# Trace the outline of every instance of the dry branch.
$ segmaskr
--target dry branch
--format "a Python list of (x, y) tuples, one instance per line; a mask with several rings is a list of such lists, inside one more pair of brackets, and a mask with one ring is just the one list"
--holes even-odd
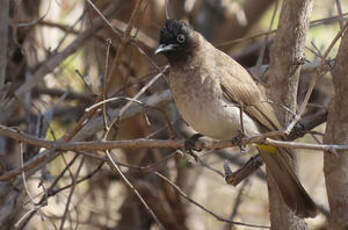
[[(168, 140), (148, 139), (142, 138), (131, 140), (103, 141), (89, 141), (71, 142), (49, 141), (26, 134), (22, 133), (15, 129), (0, 125), (0, 134), (14, 139), (17, 141), (49, 149), (53, 151), (61, 150), (62, 151), (101, 151), (118, 148), (163, 148), (184, 149), (184, 144), (185, 140)], [(313, 144), (290, 142), (275, 140), (268, 138), (266, 133), (265, 135), (247, 138), (243, 138), (241, 142), (244, 146), (251, 143), (266, 144), (278, 147), (285, 147), (291, 149), (306, 149), (322, 151), (327, 151), (335, 153), (339, 150), (348, 150), (348, 145)], [(206, 150), (213, 150), (236, 146), (237, 144), (230, 141), (207, 141), (203, 142), (198, 142), (195, 147)], [(4, 175), (0, 176), (0, 181), (9, 180), (23, 171), (38, 165), (34, 163), (34, 166), (25, 165), (23, 169), (16, 169), (9, 172)], [(273, 136), (276, 134), (271, 132), (269, 136)], [(41, 159), (38, 164), (43, 161)]]
[[(78, 35), (76, 39), (62, 51), (52, 56), (42, 63), (38, 69), (32, 74), (32, 78), (30, 81), (26, 81), (20, 88), (15, 91), (15, 97), (10, 100), (7, 106), (10, 107), (20, 98), (24, 95), (24, 93), (30, 90), (35, 86), (49, 73), (53, 71), (62, 61), (73, 53), (79, 48), (91, 37), (100, 29), (104, 26), (104, 22), (101, 18), (97, 18), (92, 22), (92, 26), (87, 30)], [(117, 8), (117, 4), (110, 4), (109, 8), (105, 10), (104, 14), (108, 16), (112, 14)]]

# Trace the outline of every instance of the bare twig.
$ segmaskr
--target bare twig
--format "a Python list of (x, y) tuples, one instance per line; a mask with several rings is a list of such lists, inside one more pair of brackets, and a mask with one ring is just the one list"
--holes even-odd
[(224, 174), (220, 171), (210, 166), (210, 165), (199, 158), (197, 156), (198, 161), (202, 167), (203, 167), (219, 175), (220, 176), (224, 177)]
[[(83, 140), (89, 137), (101, 129), (102, 125), (102, 118), (91, 119), (92, 115), (96, 110), (96, 108), (89, 112), (84, 115), (80, 120), (75, 128), (68, 135), (63, 137), (60, 141), (68, 141), (74, 138), (74, 140)], [(11, 171), (6, 174), (6, 178), (13, 178), (24, 170), (34, 169), (38, 169), (42, 164), (50, 161), (56, 158), (59, 153), (56, 152), (56, 149), (53, 148), (48, 150), (43, 151), (36, 155), (32, 158), (25, 162), (23, 169), (15, 169)], [(148, 106), (155, 106), (162, 103), (169, 103), (172, 99), (169, 90), (164, 91), (153, 95), (143, 99), (143, 103)], [(139, 106), (135, 106), (127, 110), (121, 119), (126, 119), (131, 117), (143, 111), (143, 107)], [(111, 116), (117, 116), (120, 110), (116, 110), (111, 113)], [(89, 119), (89, 123), (85, 126), (85, 120)], [(16, 129), (15, 133), (18, 131)]]
[[(11, 107), (16, 101), (18, 97), (19, 98), (26, 92), (31, 89), (42, 79), (55, 68), (67, 57), (73, 53), (89, 38), (95, 34), (95, 32), (102, 28), (104, 21), (97, 17), (93, 22), (91, 27), (87, 30), (83, 32), (69, 45), (61, 52), (51, 56), (50, 58), (40, 65), (40, 66), (33, 74), (33, 80), (29, 81), (24, 84), (18, 89), (17, 89), (15, 93), (15, 97), (8, 102), (7, 107)], [(111, 6), (105, 10), (105, 15), (109, 15), (113, 13), (117, 8), (117, 4), (110, 4)]]
[(83, 94), (67, 90), (63, 90), (55, 88), (51, 88), (35, 87), (33, 90), (33, 96), (38, 95), (44, 94), (49, 95), (53, 97), (60, 97), (65, 94), (67, 94), (65, 99), (74, 100), (80, 100), (83, 102), (88, 102), (90, 103), (95, 100), (93, 100), (93, 96), (91, 95)]
[[(24, 228), (26, 224), (27, 224), (37, 211), (40, 211), (40, 208), (46, 206), (47, 204), (48, 197), (52, 196), (56, 194), (60, 191), (64, 190), (63, 188), (54, 190), (56, 187), (58, 182), (63, 176), (68, 169), (69, 171), (71, 166), (75, 161), (79, 155), (76, 154), (74, 157), (59, 174), (55, 179), (47, 190), (44, 190), (44, 194), (40, 200), (34, 208), (30, 210), (18, 220), (15, 226), (17, 227), (21, 224), (21, 227)], [(71, 187), (73, 185), (69, 185), (64, 187), (66, 189)], [(22, 164), (22, 169), (24, 168)], [(88, 178), (92, 177), (90, 175)], [(82, 178), (81, 180), (77, 183), (81, 182)]]
[[(130, 169), (131, 170), (143, 173), (148, 173), (159, 169), (165, 165), (164, 163), (173, 158), (178, 154), (178, 151), (175, 151), (165, 156), (160, 160), (156, 162), (146, 165), (142, 166), (140, 165), (133, 165), (125, 163), (117, 162), (117, 164), (121, 167), (125, 167)], [(96, 153), (89, 152), (85, 151), (79, 151), (78, 153), (82, 154), (88, 157), (99, 160), (104, 162), (108, 161), (107, 157), (105, 156), (99, 155)]]
[[(90, 173), (84, 177), (76, 181), (76, 184), (78, 184), (91, 178), (101, 169), (104, 164), (104, 161), (97, 166), (95, 170), (94, 170)], [(53, 196), (60, 192), (65, 190), (73, 186), (73, 181), (72, 183), (64, 186), (60, 188), (55, 188), (55, 186), (51, 188), (52, 189), (48, 192), (48, 196)]]
[(158, 218), (151, 208), (147, 203), (139, 192), (127, 178), (122, 171), (117, 162), (113, 159), (115, 156), (112, 157), (109, 151), (107, 150), (106, 149), (106, 154), (111, 164), (111, 168), (114, 168), (116, 171), (122, 178), (131, 189), (136, 195), (140, 201), (145, 207), (146, 209), (154, 219), (158, 225), (160, 229), (165, 230), (164, 226), (163, 225)]
[[(163, 70), (149, 81), (137, 94), (133, 97), (131, 101), (130, 101), (123, 107), (121, 109), (118, 115), (111, 121), (110, 126), (111, 127), (121, 119), (126, 111), (133, 103), (133, 100), (137, 100), (140, 96), (144, 94), (148, 88), (154, 84), (159, 78), (163, 76), (165, 72), (169, 69), (169, 68), (168, 64)], [(105, 138), (108, 136), (109, 132), (107, 131), (105, 134)]]
[(96, 103), (89, 107), (85, 109), (85, 112), (90, 112), (92, 110), (97, 108), (110, 102), (113, 102), (121, 100), (132, 101), (137, 103), (138, 104), (144, 104), (141, 101), (133, 99), (134, 98), (124, 97), (110, 97), (112, 98), (105, 99)]
[(87, 0), (87, 2), (98, 14), (101, 18), (109, 27), (116, 35), (121, 36), (121, 35), (120, 31), (116, 30), (109, 21), (104, 15), (95, 5), (91, 0)]
[[(69, 34), (70, 33), (65, 33), (63, 37), (61, 38), (56, 47), (52, 52), (52, 53), (56, 53), (60, 49), (64, 42), (67, 38)], [(83, 12), (76, 21), (72, 24), (70, 28), (72, 28), (72, 29), (80, 22), (81, 22), (84, 16), (87, 11), (88, 10), (84, 10)]]
[(340, 27), (341, 31), (342, 30), (344, 25), (343, 21), (342, 8), (340, 0), (336, 0), (336, 4), (337, 10), (339, 15), (337, 16), (339, 17), (338, 20)]
[[(241, 38), (236, 39), (217, 44), (216, 47), (226, 49), (227, 47), (238, 43), (245, 42), (256, 39), (256, 38), (264, 36), (267, 36), (276, 32), (278, 30), (271, 30), (273, 31), (264, 32), (255, 34), (247, 37)], [(335, 22), (339, 20), (340, 16), (331, 16), (333, 17), (328, 17), (321, 19), (315, 20), (310, 22), (310, 26), (311, 28), (322, 24)], [(348, 13), (343, 13), (345, 14), (342, 14), (343, 19), (345, 22), (348, 18), (345, 17), (348, 16)]]
[[(238, 194), (235, 200), (235, 203), (229, 219), (234, 219), (237, 214), (239, 208), (243, 200), (244, 194), (246, 189), (250, 184), (249, 180), (245, 180), (242, 185), (238, 192)], [(222, 229), (225, 230), (229, 230), (234, 229), (232, 225), (233, 224), (227, 223), (226, 224)]]
[[(130, 34), (132, 30), (135, 20), (138, 15), (138, 11), (140, 10), (140, 6), (141, 6), (144, 0), (138, 0), (135, 7), (128, 22), (127, 28), (126, 29), (121, 39), (121, 43), (118, 48), (118, 50), (116, 56), (113, 61), (111, 65), (112, 67), (110, 72), (113, 74), (118, 67), (118, 66), (121, 61), (121, 58), (125, 50), (130, 38)], [(107, 94), (108, 91), (110, 86), (111, 78), (108, 78), (106, 82), (106, 84), (107, 88), (105, 90)], [(90, 2), (90, 0), (87, 1)]]
[(37, 213), (35, 212), (39, 210), (44, 206), (45, 206), (45, 204), (43, 205), (39, 205), (35, 206), (30, 210), (27, 212), (15, 223), (14, 227), (17, 227), (15, 228), (19, 227), (20, 224), (25, 220), (29, 219), (31, 215), (32, 217), (34, 213)]
[[(108, 78), (108, 74), (109, 74), (108, 70), (109, 66), (109, 56), (111, 43), (111, 39), (108, 39), (107, 41), (106, 48), (106, 52), (105, 63), (103, 81), (103, 87), (101, 91), (102, 93), (102, 99), (105, 100), (106, 100), (107, 96), (107, 92), (106, 90), (107, 86), (106, 86)], [(102, 108), (103, 114), (103, 118), (104, 128), (107, 133), (109, 129), (108, 122), (107, 111), (107, 107), (106, 103), (104, 103)]]
[(71, 202), (72, 196), (76, 188), (76, 178), (78, 178), (81, 170), (84, 163), (85, 158), (83, 157), (79, 165), (75, 176), (72, 177), (72, 184), (70, 192), (68, 198), (65, 208), (62, 220), (60, 226), (59, 230), (63, 230), (65, 221), (68, 214), (69, 208)]
[[(27, 194), (32, 204), (37, 205), (38, 205), (34, 200), (34, 199), (29, 190), (29, 188), (27, 184), (27, 181), (25, 176), (25, 172), (23, 170), (22, 174), (22, 178), (24, 187)], [(24, 154), (23, 149), (23, 144), (24, 143), (20, 142), (20, 158), (21, 166), (22, 168), (24, 163), (23, 154)]]
[(219, 216), (213, 212), (206, 208), (204, 206), (190, 198), (187, 194), (182, 191), (180, 187), (175, 184), (166, 177), (160, 173), (158, 172), (154, 172), (154, 174), (160, 178), (165, 181), (170, 185), (177, 191), (178, 191), (180, 195), (191, 203), (195, 205), (204, 211), (216, 218), (217, 220), (233, 224), (234, 225), (238, 225), (247, 227), (260, 228), (264, 229), (268, 229), (271, 227), (267, 226), (257, 225), (240, 222), (232, 221), (230, 220)]
[[(263, 45), (262, 45), (258, 59), (257, 58), (256, 68), (259, 68), (262, 64), (264, 57), (265, 52), (268, 41), (268, 34), (266, 34), (264, 40)], [(274, 22), (275, 17), (278, 11), (279, 2), (276, 0), (275, 2), (274, 9), (272, 15), (271, 21), (269, 27), (269, 32), (273, 30), (272, 29)]]

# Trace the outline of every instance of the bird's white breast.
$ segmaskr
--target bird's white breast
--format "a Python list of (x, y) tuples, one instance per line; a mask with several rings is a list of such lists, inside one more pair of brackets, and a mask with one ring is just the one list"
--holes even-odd
[[(227, 101), (223, 96), (219, 80), (208, 75), (201, 74), (192, 69), (191, 72), (176, 73), (170, 74), (170, 82), (172, 93), (178, 109), (184, 120), (194, 129), (203, 135), (218, 139), (229, 139), (236, 136), (241, 129), (240, 114), (240, 108), (232, 103)], [(259, 133), (257, 126), (247, 114), (243, 114), (243, 122), (245, 134), (251, 136)]]

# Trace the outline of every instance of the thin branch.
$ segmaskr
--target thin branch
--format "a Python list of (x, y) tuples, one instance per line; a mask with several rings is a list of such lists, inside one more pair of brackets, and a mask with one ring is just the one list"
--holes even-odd
[(47, 204), (41, 204), (43, 205), (39, 205), (35, 206), (23, 215), (14, 225), (14, 227), (18, 228), (23, 221), (29, 219), (31, 215), (32, 217), (36, 211), (40, 210), (42, 207), (46, 205)]
[[(78, 184), (92, 178), (92, 176), (93, 176), (101, 169), (104, 164), (104, 162), (101, 162), (96, 168), (95, 170), (94, 170), (90, 173), (84, 177), (76, 181), (76, 184)], [(51, 191), (48, 192), (48, 196), (53, 196), (60, 192), (65, 190), (73, 186), (73, 183), (69, 184), (57, 189), (56, 187), (57, 186), (52, 187)], [(56, 189), (54, 189), (55, 187)]]
[(37, 87), (33, 88), (33, 97), (39, 95), (43, 94), (52, 96), (53, 97), (60, 97), (66, 93), (67, 93), (67, 95), (65, 99), (74, 100), (81, 100), (82, 102), (86, 102), (90, 103), (95, 100), (93, 100), (93, 95), (84, 94), (71, 91), (67, 90), (64, 90), (56, 88), (50, 88)]
[[(222, 43), (216, 44), (216, 47), (225, 49), (229, 46), (243, 42), (245, 42), (256, 39), (256, 38), (264, 36), (267, 36), (271, 34), (273, 34), (277, 31), (276, 29), (271, 31), (259, 33), (246, 37), (236, 39), (229, 41), (224, 42)], [(321, 19), (315, 20), (310, 22), (310, 28), (321, 25), (327, 23), (332, 23), (338, 21), (340, 18), (340, 16), (331, 16), (333, 17), (328, 17)], [(344, 21), (348, 20), (348, 18), (345, 17), (348, 16), (348, 13), (343, 13), (342, 16)]]
[[(124, 114), (127, 110), (133, 104), (134, 100), (138, 100), (139, 97), (145, 93), (147, 89), (151, 86), (161, 77), (162, 77), (169, 68), (168, 64), (161, 72), (154, 77), (133, 97), (131, 101), (128, 102), (125, 106), (121, 108), (119, 114), (112, 120), (110, 124), (110, 128), (115, 124), (121, 119), (122, 119)], [(105, 138), (108, 136), (109, 132), (107, 131), (104, 136)]]
[[(66, 40), (69, 34), (70, 33), (64, 33), (63, 37), (60, 40), (55, 48), (51, 53), (57, 53), (58, 51)], [(71, 28), (72, 28), (76, 27), (79, 22), (81, 22), (85, 15), (87, 11), (86, 8), (79, 17), (71, 26)]]
[(110, 97), (112, 98), (105, 99), (96, 103), (85, 109), (85, 112), (90, 112), (92, 110), (97, 108), (110, 102), (113, 102), (121, 100), (132, 101), (137, 103), (138, 104), (144, 105), (143, 104), (141, 101), (133, 99), (134, 98), (124, 97)]
[(208, 169), (208, 170), (213, 172), (217, 174), (222, 177), (224, 177), (224, 174), (220, 171), (210, 166), (210, 165), (199, 158), (197, 156), (197, 159), (200, 165), (205, 168)]
[(339, 16), (337, 17), (339, 17), (338, 20), (340, 27), (341, 31), (343, 29), (344, 25), (342, 12), (342, 8), (340, 0), (336, 0), (336, 5)]
[(91, 0), (87, 0), (87, 2), (97, 13), (100, 17), (109, 27), (116, 35), (121, 36), (121, 33), (113, 27), (109, 21), (104, 15), (95, 5)]
[(344, 150), (348, 150), (348, 145), (344, 145), (326, 144), (313, 144), (305, 143), (293, 142), (283, 141), (266, 138), (264, 142), (262, 143), (267, 144), (277, 147), (281, 147), (293, 149), (305, 149), (310, 150), (325, 151), (330, 152), (336, 154), (338, 150), (339, 151)]
[(230, 220), (219, 216), (213, 212), (209, 210), (199, 203), (190, 198), (187, 194), (182, 191), (180, 187), (175, 184), (165, 176), (158, 172), (154, 172), (154, 174), (166, 182), (171, 186), (177, 191), (178, 191), (180, 195), (191, 203), (195, 205), (201, 209), (214, 217), (219, 221), (221, 221), (236, 225), (244, 226), (247, 227), (260, 228), (264, 229), (268, 229), (271, 227), (267, 226), (257, 225), (240, 222), (232, 221)]
[[(264, 40), (264, 41), (262, 45), (258, 59), (257, 58), (256, 68), (259, 68), (261, 66), (264, 59), (264, 56), (266, 48), (268, 41), (268, 34), (266, 34)], [(278, 11), (279, 1), (277, 0), (275, 2), (274, 9), (272, 15), (271, 21), (269, 27), (269, 32), (273, 30), (272, 29), (274, 24), (275, 17)]]
[[(28, 215), (32, 215), (37, 211), (38, 211), (42, 220), (44, 220), (42, 210), (41, 212), (41, 207), (43, 207), (47, 205), (47, 202), (37, 203), (34, 200), (34, 198), (30, 192), (28, 187), (27, 182), (25, 175), (25, 174), (24, 170), (22, 173), (22, 177), (24, 188), (27, 194), (30, 199), (30, 202), (35, 206), (25, 214), (16, 222), (15, 226), (17, 226), (17, 228)], [(23, 144), (21, 141), (20, 145), (20, 149), (21, 167), (23, 168), (24, 161), (23, 156), (24, 153), (23, 148)], [(45, 193), (43, 197), (44, 198), (43, 201), (47, 201), (45, 190), (44, 189), (44, 193)]]
[[(28, 187), (27, 182), (25, 175), (25, 173), (23, 170), (22, 174), (22, 178), (24, 187), (27, 194), (31, 202), (35, 205), (37, 205), (37, 203), (35, 202), (33, 197), (30, 192)], [(23, 144), (24, 143), (20, 142), (20, 160), (21, 166), (22, 168), (24, 163), (23, 154), (24, 156), (23, 149)]]
[[(87, 113), (85, 113), (78, 123), (76, 127), (67, 135), (61, 138), (59, 141), (70, 141), (73, 137), (73, 140), (84, 140), (97, 132), (102, 126), (102, 121), (101, 117), (92, 119), (93, 114), (97, 110), (95, 109)], [(15, 169), (11, 171), (6, 174), (8, 179), (13, 178), (24, 170), (32, 170), (32, 174), (36, 170), (40, 168), (43, 163), (49, 162), (56, 158), (59, 154), (54, 148), (44, 151), (43, 151), (36, 155), (32, 158), (25, 162), (23, 169)], [(165, 90), (161, 92), (148, 97), (144, 98), (143, 103), (147, 106), (155, 106), (161, 104), (166, 104), (172, 101), (171, 95), (169, 90)], [(127, 110), (122, 118), (126, 119), (136, 115), (143, 111), (143, 107), (139, 106), (133, 106)], [(115, 116), (119, 113), (118, 109), (111, 112), (111, 116)], [(86, 120), (90, 121), (86, 124)], [(15, 130), (15, 134), (16, 132), (19, 130)]]
[[(103, 83), (101, 93), (102, 91), (102, 100), (105, 100), (107, 97), (107, 91), (106, 91), (109, 72), (108, 73), (109, 63), (109, 56), (111, 43), (111, 39), (107, 39), (106, 50), (105, 65), (104, 70)], [(107, 123), (108, 123), (107, 111), (107, 107), (106, 103), (104, 103), (102, 108), (103, 114), (103, 118), (104, 128), (107, 133), (109, 129), (110, 128)]]
[[(245, 180), (242, 185), (238, 192), (237, 197), (236, 197), (234, 206), (229, 219), (234, 219), (237, 214), (239, 208), (241, 203), (242, 203), (244, 196), (245, 191), (247, 186), (249, 187), (250, 185), (249, 180)], [(225, 230), (230, 230), (234, 229), (232, 225), (233, 224), (227, 223), (226, 224), (222, 229)]]
[[(125, 167), (131, 170), (143, 173), (148, 173), (159, 169), (165, 165), (164, 163), (175, 157), (178, 153), (178, 151), (175, 151), (165, 156), (161, 159), (160, 160), (150, 164), (142, 166), (140, 165), (133, 165), (125, 163), (117, 162), (117, 164), (121, 167)], [(99, 160), (104, 162), (108, 161), (107, 157), (105, 156), (97, 155), (99, 154), (85, 151), (81, 151), (77, 153), (79, 153), (91, 158)]]
[(69, 208), (71, 201), (73, 193), (74, 194), (76, 187), (77, 183), (76, 182), (76, 178), (78, 178), (81, 171), (82, 167), (84, 163), (85, 158), (83, 157), (79, 165), (75, 176), (72, 177), (72, 186), (68, 197), (67, 204), (66, 204), (63, 216), (59, 230), (63, 230), (65, 221), (68, 214)]
[[(115, 72), (115, 69), (117, 69), (120, 62), (121, 62), (121, 58), (129, 41), (131, 32), (137, 16), (141, 5), (144, 0), (138, 0), (135, 7), (128, 22), (127, 28), (126, 29), (121, 39), (121, 43), (118, 48), (116, 56), (113, 61), (111, 65), (112, 67), (110, 72), (113, 73)], [(111, 78), (107, 78), (109, 79), (106, 79), (106, 84), (107, 88), (105, 89), (106, 93), (109, 91), (110, 84), (111, 80)], [(110, 28), (114, 31), (113, 27), (105, 18), (105, 20)], [(100, 15), (100, 11), (95, 7), (94, 9), (96, 10), (99, 15)], [(93, 5), (93, 3), (89, 0), (87, 0), (89, 4)]]
[[(33, 74), (33, 79), (24, 83), (20, 88), (15, 91), (15, 96), (8, 102), (7, 107), (11, 107), (17, 100), (19, 98), (26, 92), (31, 89), (41, 80), (49, 73), (57, 67), (62, 61), (73, 53), (79, 48), (80, 48), (83, 43), (92, 36), (104, 25), (104, 21), (97, 17), (93, 22), (91, 27), (87, 30), (83, 32), (69, 45), (61, 52), (51, 56), (50, 58), (40, 65), (40, 66)], [(117, 4), (110, 4), (111, 6), (105, 11), (105, 15), (109, 15), (113, 13), (117, 8)]]
[(145, 207), (146, 209), (154, 219), (158, 225), (160, 229), (165, 230), (164, 226), (163, 225), (158, 218), (151, 208), (147, 203), (139, 192), (127, 178), (122, 171), (120, 167), (116, 161), (113, 158), (108, 150), (106, 150), (106, 154), (111, 164), (111, 168), (115, 169), (116, 171), (136, 195), (140, 201)]

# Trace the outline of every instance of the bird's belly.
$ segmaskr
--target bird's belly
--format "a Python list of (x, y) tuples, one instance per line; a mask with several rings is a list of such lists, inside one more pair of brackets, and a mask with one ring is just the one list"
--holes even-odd
[[(241, 130), (240, 113), (239, 107), (229, 103), (225, 103), (223, 99), (219, 98), (209, 97), (209, 95), (203, 95), (206, 97), (208, 96), (209, 100), (205, 100), (205, 104), (201, 103), (201, 98), (194, 97), (190, 98), (184, 96), (178, 95), (174, 97), (179, 111), (185, 121), (194, 129), (198, 132), (206, 136), (218, 139), (229, 139), (238, 135)], [(243, 125), (245, 134), (249, 136), (257, 135), (259, 133), (256, 125), (247, 114), (243, 114)]]

